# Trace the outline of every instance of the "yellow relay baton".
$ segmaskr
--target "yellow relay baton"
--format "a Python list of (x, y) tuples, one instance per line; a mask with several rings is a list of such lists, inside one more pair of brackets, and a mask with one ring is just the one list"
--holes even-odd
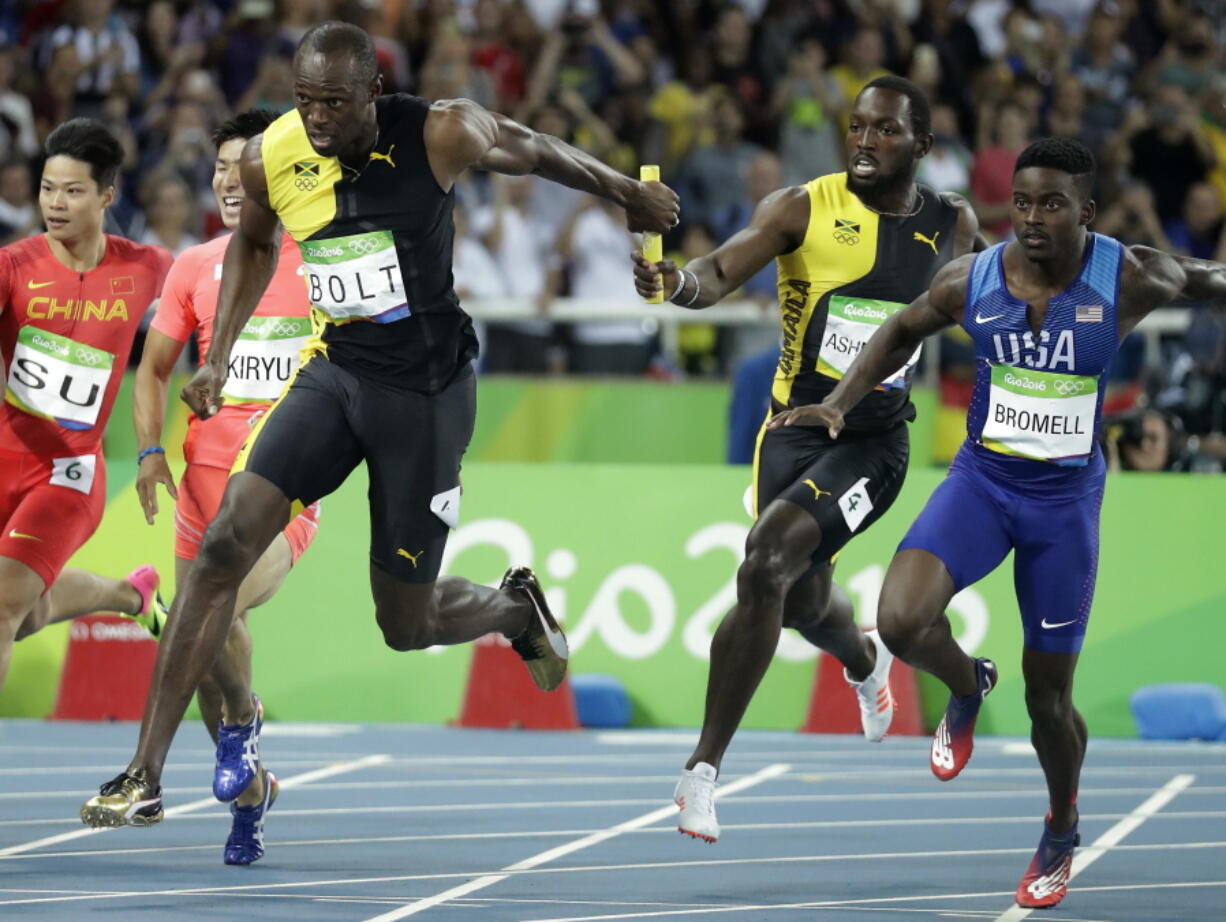
[[(642, 232), (642, 255), (648, 261), (654, 264), (663, 259), (662, 239), (660, 234), (652, 232)], [(639, 177), (641, 182), (660, 182), (660, 170), (658, 165), (641, 165)], [(663, 303), (663, 291), (661, 291), (645, 299), (647, 303)], [(656, 275), (658, 282), (661, 276)]]

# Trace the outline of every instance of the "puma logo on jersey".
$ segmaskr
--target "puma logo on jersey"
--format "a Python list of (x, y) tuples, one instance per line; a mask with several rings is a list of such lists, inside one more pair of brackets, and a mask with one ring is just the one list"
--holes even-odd
[(424, 549), (413, 555), (402, 548), (397, 550), (397, 554), (409, 560), (413, 567), (417, 568), (418, 564), (418, 560), (424, 553)]
[(388, 163), (394, 168), (396, 166), (392, 158), (392, 153), (396, 145), (392, 144), (386, 153), (381, 153), (374, 151), (371, 152), (369, 157), (370, 161), (382, 160)]
[(938, 254), (937, 244), (936, 242), (940, 235), (939, 230), (931, 239), (920, 232), (916, 231), (913, 235), (913, 240), (924, 243), (930, 246), (934, 254)]
[(833, 495), (829, 492), (820, 490), (812, 479), (807, 479), (802, 482), (813, 490), (815, 495), (815, 501), (820, 499), (820, 495)]

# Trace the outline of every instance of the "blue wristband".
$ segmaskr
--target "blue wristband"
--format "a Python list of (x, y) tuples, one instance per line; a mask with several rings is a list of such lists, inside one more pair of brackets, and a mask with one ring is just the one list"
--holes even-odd
[(164, 448), (160, 446), (152, 446), (139, 451), (137, 460), (138, 466), (143, 462), (144, 458), (152, 454), (165, 454)]

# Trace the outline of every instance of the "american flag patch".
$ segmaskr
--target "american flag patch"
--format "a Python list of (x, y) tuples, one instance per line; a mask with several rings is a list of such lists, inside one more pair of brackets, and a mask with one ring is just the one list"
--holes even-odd
[(1079, 305), (1075, 307), (1075, 322), (1085, 322), (1098, 323), (1103, 321), (1104, 306), (1100, 305)]

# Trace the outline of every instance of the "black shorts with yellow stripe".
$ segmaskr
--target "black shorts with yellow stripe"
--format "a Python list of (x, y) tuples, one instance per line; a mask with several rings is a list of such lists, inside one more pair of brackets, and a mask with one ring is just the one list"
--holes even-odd
[(254, 472), (279, 487), (294, 504), (308, 505), (336, 490), (360, 462), (365, 461), (368, 473), (371, 526), (370, 561), (394, 578), (413, 583), (429, 583), (437, 579), (449, 530), (458, 523), (461, 460), (472, 436), (475, 414), (475, 377), (468, 365), (441, 391), (432, 395), (399, 389), (362, 378), (319, 355), (307, 360), (275, 405), (260, 419), (235, 462), (234, 472)]
[(785, 500), (798, 505), (814, 517), (821, 530), (821, 544), (813, 556), (813, 564), (829, 563), (853, 535), (866, 530), (888, 510), (899, 494), (905, 478), (909, 454), (909, 436), (906, 422), (899, 422), (880, 432), (842, 432), (838, 439), (831, 439), (825, 428), (797, 426), (761, 430), (754, 461), (756, 512), (760, 515), (772, 501)]

